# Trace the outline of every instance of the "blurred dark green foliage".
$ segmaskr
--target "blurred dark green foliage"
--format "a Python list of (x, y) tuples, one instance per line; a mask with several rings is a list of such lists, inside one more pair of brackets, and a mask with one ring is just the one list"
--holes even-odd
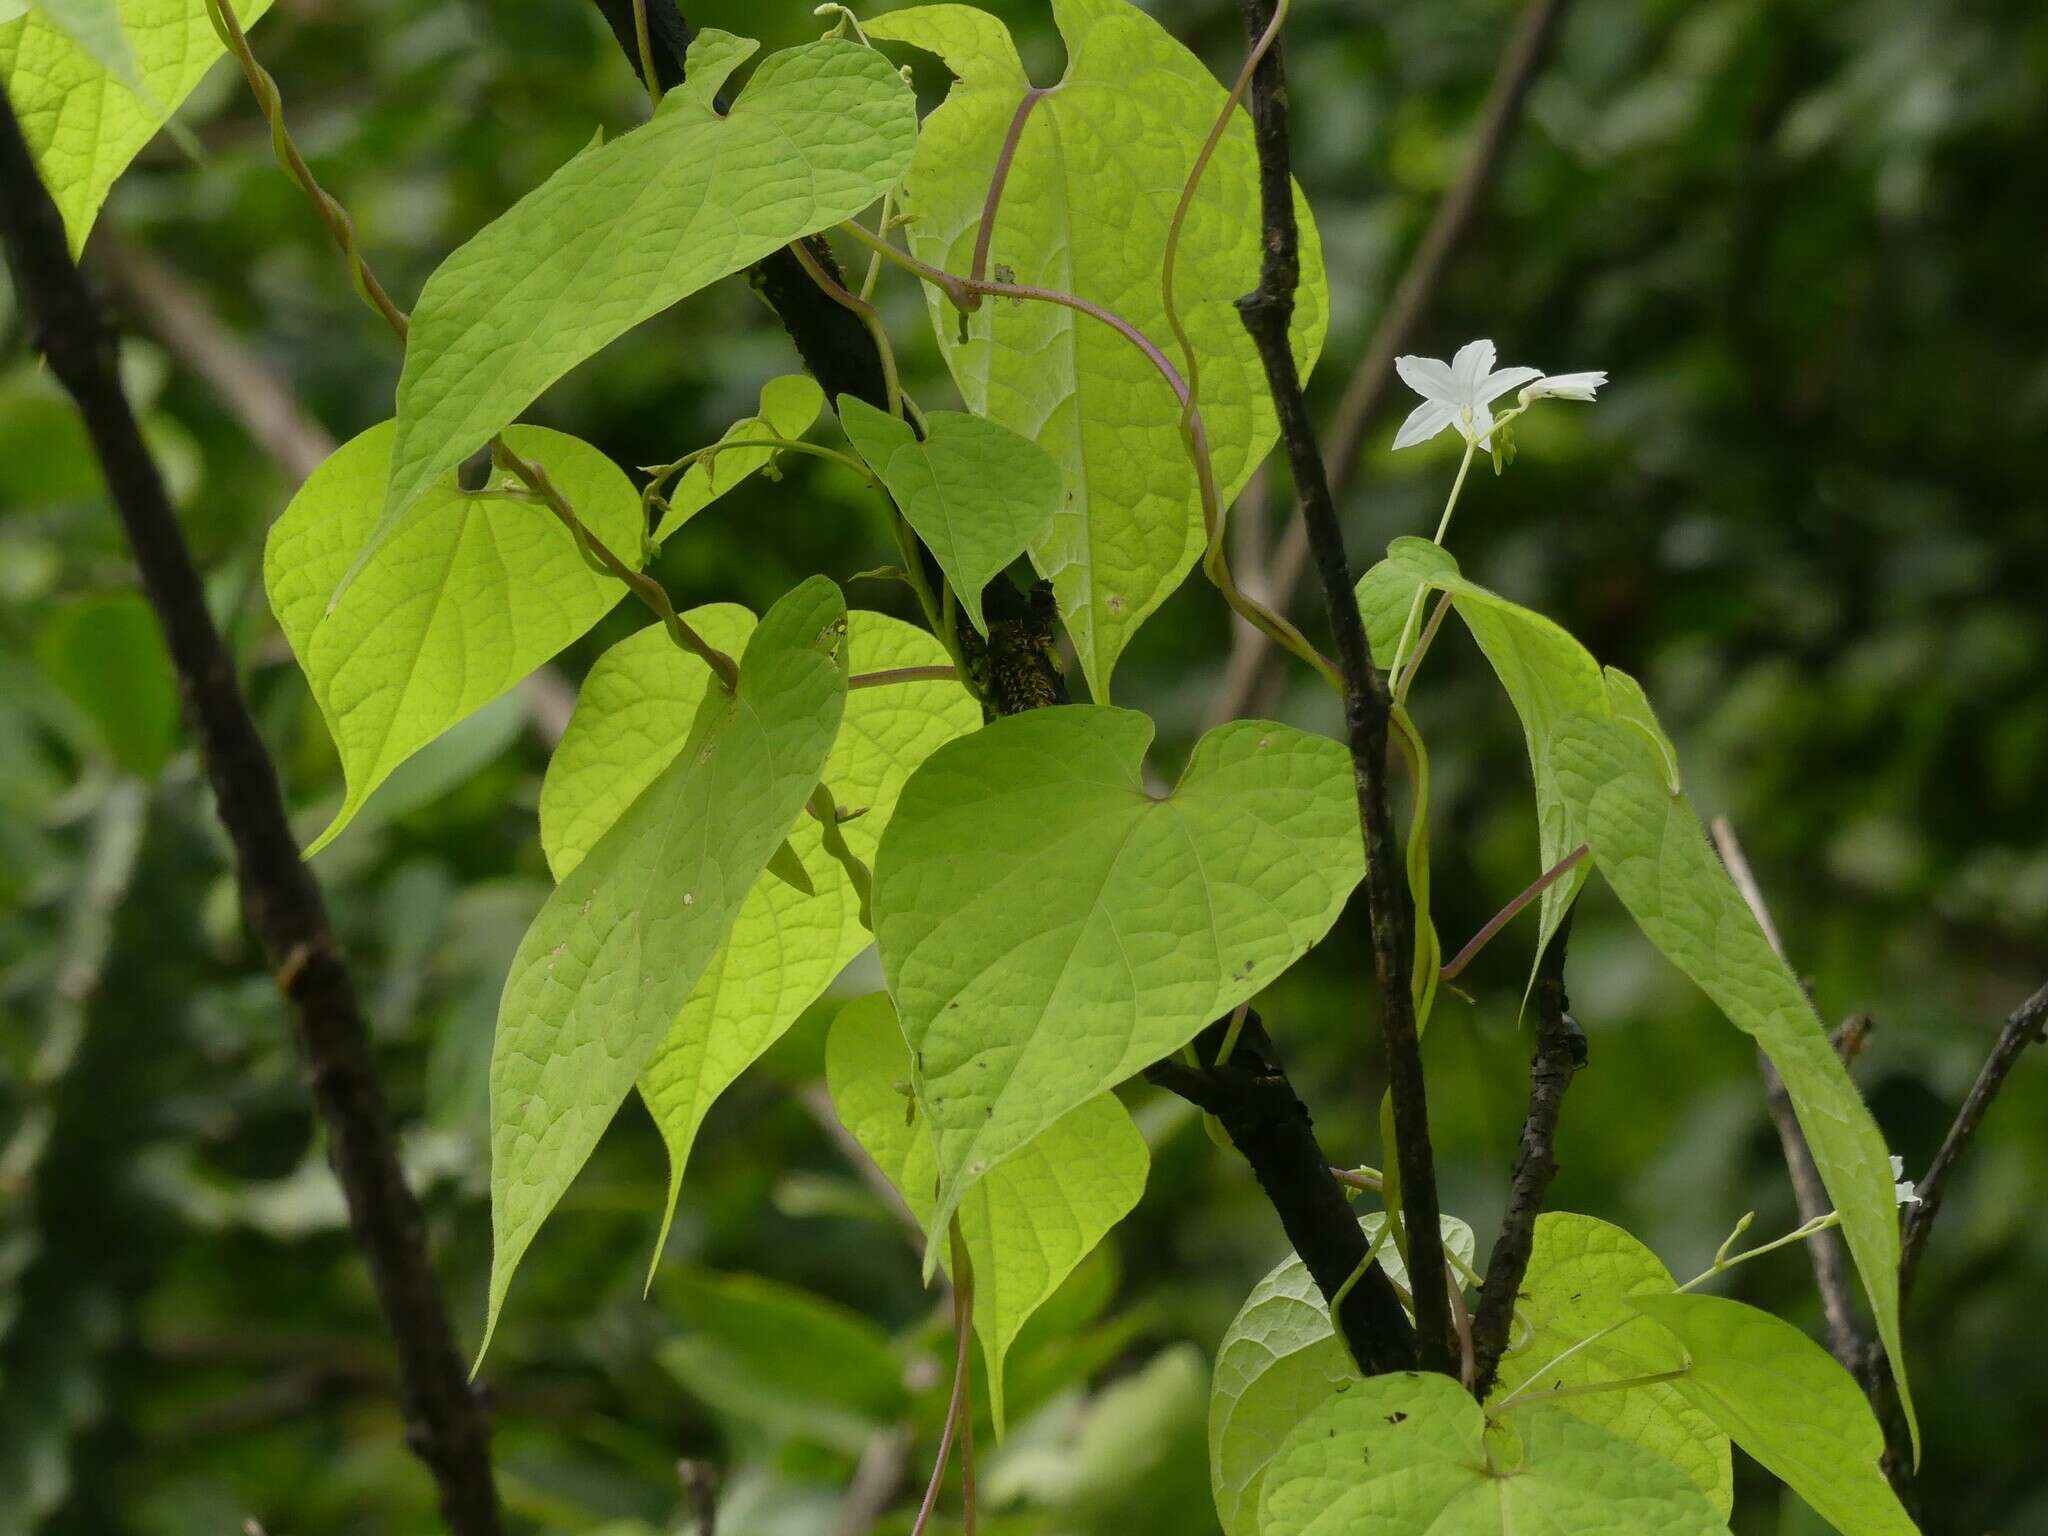
[[(1470, 487), (1452, 542), (1469, 574), (1557, 617), (1656, 697), (1702, 810), (1732, 816), (1825, 1015), (1877, 1015), (1859, 1079), (1908, 1171), (1924, 1166), (1998, 1021), (2048, 963), (2048, 506), (2035, 469), (2048, 420), (2041, 188), (2048, 183), (2048, 13), (2022, 0), (1580, 0), (1480, 226), (1439, 293), (1420, 351), (1493, 335), (1506, 362), (1613, 373), (1600, 403), (1532, 414), (1511, 471)], [(278, 1535), (432, 1530), (429, 1483), (403, 1448), (377, 1316), (321, 1158), (276, 995), (235, 915), (217, 831), (79, 427), (6, 309), (0, 319), (0, 1531), (225, 1533), (252, 1516)], [(828, 1004), (735, 1087), (707, 1123), (652, 1299), (640, 1295), (666, 1172), (652, 1126), (629, 1110), (532, 1251), (487, 1368), (507, 1503), (525, 1529), (665, 1529), (682, 1519), (677, 1457), (726, 1469), (725, 1536), (827, 1531), (863, 1446), (909, 1459), (880, 1531), (903, 1531), (942, 1413), (949, 1336), (909, 1244), (811, 1112)], [(488, 1258), (483, 1079), (499, 985), (547, 879), (533, 830), (545, 714), (515, 695), (422, 754), (318, 865), (358, 970), (460, 1328), (475, 1337)], [(1246, 1174), (1173, 1101), (1132, 1093), (1156, 1157), (1147, 1199), (1013, 1355), (1011, 1442), (982, 1454), (991, 1533), (1211, 1529), (1202, 1444), (1207, 1352), (1281, 1238)], [(281, 81), (298, 136), (401, 300), (460, 241), (590, 139), (637, 120), (635, 85), (588, 4), (284, 0), (253, 37)], [(1766, 1233), (1794, 1220), (1748, 1046), (1636, 938), (1596, 882), (1573, 935), (1570, 982), (1592, 1055), (1567, 1104), (1554, 1204), (1627, 1223), (1689, 1274), (1748, 1208)], [(2036, 1218), (2048, 1144), (2048, 1057), (2023, 1063), (1966, 1168), (1907, 1321), (1928, 1443), (1923, 1478), (1929, 1532), (2048, 1530), (2040, 1425), (2048, 1415), (2048, 1229)], [(1328, 246), (1336, 324), (1313, 393), (1329, 406), (1460, 154), (1514, 8), (1500, 0), (1373, 8), (1304, 0), (1290, 34), (1299, 164)], [(338, 439), (385, 416), (399, 359), (270, 154), (260, 120), (223, 67), (186, 110), (204, 160), (159, 141), (114, 194), (101, 234), (160, 254)], [(260, 540), (292, 486), (178, 360), (137, 339), (128, 373), (307, 832), (340, 792), (334, 752), (260, 597)], [(640, 465), (710, 442), (792, 358), (772, 315), (734, 281), (641, 328), (549, 394), (534, 415)], [(1437, 922), (1453, 947), (1535, 872), (1520, 732), (1476, 654), (1459, 642), (1433, 655), (1416, 708), (1434, 749)], [(844, 578), (890, 558), (852, 480), (796, 460), (701, 515), (659, 570), (679, 601), (766, 602), (815, 569)], [(1519, 1126), (1529, 1036), (1516, 1030), (1528, 936), (1517, 926), (1439, 1010), (1428, 1059), (1448, 1208), (1491, 1230)], [(1333, 1154), (1371, 1159), (1376, 1056), (1357, 913), (1263, 1007)], [(1119, 673), (1121, 700), (1157, 714), (1168, 759), (1196, 735), (1229, 639), (1222, 604), (1197, 579), (1150, 624)], [(1443, 445), (1392, 459), (1382, 421), (1347, 516), (1355, 559), (1431, 522), (1452, 468)], [(951, 402), (910, 283), (886, 273), (881, 300), (920, 400)], [(782, 45), (817, 34), (808, 6), (722, 2), (689, 15)], [(1812, 1323), (1811, 1276), (1794, 1253), (1740, 1271), (1739, 1293)], [(1224, 74), (1240, 51), (1234, 6), (1193, 2), (1165, 18)], [(1744, 1467), (1737, 1530), (1818, 1529)], [(1057, 40), (1037, 0), (1004, 0), (1038, 79), (1057, 74)], [(569, 681), (643, 616), (625, 604), (555, 668)], [(1281, 708), (1324, 727), (1332, 710), (1304, 684)], [(852, 601), (904, 611), (894, 588), (860, 581)]]

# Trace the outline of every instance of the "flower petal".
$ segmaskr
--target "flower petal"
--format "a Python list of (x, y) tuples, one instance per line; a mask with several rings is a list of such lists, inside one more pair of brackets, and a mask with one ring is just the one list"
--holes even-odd
[(1488, 404), (1502, 395), (1525, 384), (1543, 377), (1541, 370), (1523, 366), (1518, 366), (1495, 371), (1482, 380), (1478, 388), (1477, 403)]
[(1608, 375), (1603, 371), (1588, 371), (1565, 374), (1551, 375), (1541, 378), (1523, 391), (1522, 397), (1525, 402), (1543, 398), (1557, 398), (1584, 401), (1594, 401), (1598, 389), (1606, 384)]
[(1480, 382), (1492, 371), (1496, 358), (1496, 350), (1491, 340), (1481, 339), (1468, 343), (1459, 349), (1450, 364), (1455, 398), (1460, 405), (1477, 403)]
[(1456, 410), (1449, 404), (1440, 400), (1427, 400), (1410, 413), (1395, 436), (1392, 447), (1397, 450), (1423, 443), (1433, 438), (1452, 425), (1456, 417)]
[(1396, 357), (1395, 366), (1398, 375), (1405, 384), (1426, 400), (1452, 401), (1452, 374), (1449, 365), (1439, 359), (1412, 355)]

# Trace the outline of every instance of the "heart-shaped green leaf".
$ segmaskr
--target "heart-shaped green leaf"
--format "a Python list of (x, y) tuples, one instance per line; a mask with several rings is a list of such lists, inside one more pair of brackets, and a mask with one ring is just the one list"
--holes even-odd
[(883, 969), (917, 1063), (918, 1098), (936, 1139), (940, 1186), (929, 1229), (939, 1233), (967, 1187), (1066, 1113), (1187, 1042), (1203, 1027), (1271, 982), (1329, 930), (1363, 871), (1349, 759), (1338, 742), (1268, 722), (1233, 722), (1202, 738), (1173, 794), (1157, 798), (1144, 783), (1143, 760), (1154, 730), (1144, 715), (1104, 707), (1067, 705), (1007, 718), (935, 752), (908, 784), (876, 859), (874, 912)]
[[(1333, 1394), (1360, 1380), (1347, 1350), (1332, 1329), (1326, 1302), (1299, 1255), (1289, 1255), (1255, 1286), (1219, 1345), (1211, 1387), (1208, 1442), (1212, 1492), (1225, 1536), (1256, 1536), (1256, 1518), (1267, 1465), (1297, 1424)], [(1448, 1215), (1441, 1218), (1442, 1242), (1469, 1267), (1475, 1254), (1474, 1233), (1464, 1221)], [(1378, 1261), (1397, 1285), (1408, 1286), (1405, 1266), (1392, 1243), (1378, 1249)], [(1376, 1243), (1387, 1218), (1378, 1211), (1360, 1221), (1369, 1245)]]
[[(1106, 702), (1114, 664), (1130, 638), (1189, 570), (1205, 542), (1196, 477), (1179, 434), (1180, 407), (1170, 386), (1130, 343), (1097, 320), (1049, 303), (990, 298), (968, 317), (964, 342), (955, 310), (934, 290), (927, 291), (938, 340), (968, 407), (1040, 442), (1061, 466), (1068, 491), (1050, 531), (1030, 549), (1038, 571), (1052, 582), (1093, 697)], [(1159, 22), (1124, 0), (1055, 0), (1053, 11), (1069, 60), (1060, 82), (1038, 94), (1015, 147), (991, 238), (987, 276), (1069, 292), (1108, 307), (1178, 359), (1162, 300), (1159, 262), (1180, 190), (1225, 101), (1224, 87)], [(1248, 116), (1236, 113), (1201, 181), (1180, 245), (1175, 276), (1176, 305), (1194, 347), (1216, 478), (1226, 505), (1273, 443), (1277, 428), (1259, 361), (1232, 301), (1255, 286), (1260, 260), (1256, 155)], [(943, 104), (927, 116), (904, 186), (910, 248), (921, 259), (962, 275), (970, 270), (988, 190), (1017, 109), (1032, 87), (1002, 21), (960, 5), (924, 5), (870, 18), (867, 33), (936, 53), (959, 78)], [(1303, 270), (1292, 340), (1304, 373), (1320, 350), (1328, 314), (1319, 240), (1304, 200), (1297, 196)]]
[(931, 411), (924, 416), (925, 438), (920, 441), (908, 422), (881, 411), (853, 396), (839, 397), (839, 417), (849, 440), (890, 492), (908, 522), (938, 562), (977, 631), (988, 633), (981, 609), (982, 590), (992, 578), (1048, 532), (1063, 495), (1061, 469), (1038, 444), (994, 420), (961, 412)]
[[(807, 815), (792, 830), (787, 844), (801, 861), (809, 893), (768, 872), (755, 882), (726, 937), (640, 1076), (639, 1087), (662, 1133), (671, 1160), (665, 1236), (695, 1137), (709, 1107), (731, 1083), (790, 1027), (869, 941), (856, 892), (843, 866), (823, 850), (821, 828)], [(654, 625), (613, 647), (593, 666), (543, 784), (540, 803), (542, 845), (558, 878), (566, 878), (600, 837), (680, 751), (711, 682), (709, 670)], [(980, 708), (956, 681), (926, 681), (852, 690), (823, 777), (851, 818), (840, 829), (855, 855), (869, 864), (909, 774), (938, 746), (981, 725)], [(847, 662), (852, 672), (944, 664), (945, 650), (931, 634), (884, 615), (856, 610), (848, 615)], [(692, 610), (685, 617), (713, 646), (738, 655), (756, 626), (752, 615), (735, 604), (715, 604)]]
[(1732, 1023), (1755, 1038), (1783, 1079), (1820, 1174), (1838, 1212), (1911, 1423), (1912, 1408), (1898, 1322), (1899, 1225), (1888, 1148), (1799, 981), (1777, 954), (1709, 845), (1689, 798), (1670, 789), (1667, 753), (1640, 721), (1582, 714), (1561, 721), (1551, 742), (1551, 761), (1559, 790), (1577, 806), (1596, 865), (1649, 940), (1702, 989)]
[(745, 650), (734, 695), (711, 689), (697, 711), (684, 746), (552, 892), (518, 948), (501, 1002), (491, 1070), (493, 1264), (486, 1346), (516, 1264), (540, 1224), (585, 1161), (618, 1106), (661, 1045), (772, 855), (787, 836), (818, 782), (841, 721), (847, 689), (842, 660), (847, 614), (837, 587), (816, 576), (787, 594), (765, 616)]
[[(446, 729), (498, 697), (591, 628), (625, 593), (618, 581), (587, 566), (568, 530), (544, 507), (492, 493), (462, 492), (450, 477), (422, 498), (423, 514), (378, 552), (330, 614), (328, 599), (377, 518), (395, 427), (386, 421), (342, 445), (307, 480), (268, 534), (263, 572), (270, 602), (334, 737), (348, 786), (344, 803), (308, 855), (331, 842), (391, 771)], [(624, 559), (637, 560), (640, 542), (640, 500), (624, 474), (594, 447), (546, 428), (516, 427), (506, 435), (514, 449), (540, 462), (589, 528)]]
[(1687, 1295), (1646, 1295), (1633, 1298), (1633, 1307), (1682, 1345), (1691, 1367), (1672, 1386), (1845, 1536), (1917, 1536), (1917, 1529), (1879, 1466), (1885, 1440), (1862, 1389), (1837, 1361), (1796, 1327), (1770, 1314), (1724, 1297)]
[[(667, 505), (654, 532), (654, 541), (661, 544), (696, 513), (774, 459), (777, 449), (757, 446), (726, 448), (687, 467), (667, 497)], [(766, 437), (797, 439), (815, 423), (824, 403), (823, 391), (808, 375), (792, 374), (771, 379), (761, 387), (758, 413), (735, 422), (721, 437), (720, 442), (757, 442)]]
[(1405, 1373), (1371, 1378), (1329, 1398), (1297, 1426), (1268, 1468), (1261, 1503), (1259, 1536), (1423, 1536), (1549, 1536), (1727, 1536), (1727, 1525), (1705, 1496), (1677, 1467), (1622, 1439), (1549, 1406), (1531, 1406), (1495, 1427), (1455, 1379), (1437, 1374)]
[(415, 309), (397, 396), (398, 428), (384, 508), (368, 551), (413, 514), (419, 497), (569, 370), (620, 335), (688, 295), (797, 239), (850, 218), (896, 184), (917, 136), (910, 86), (873, 50), (834, 38), (779, 52), (762, 63), (724, 117), (712, 104), (722, 80), (757, 45), (707, 28), (690, 45), (687, 85), (672, 93), (653, 120), (573, 159), (449, 257), (426, 283)]
[[(1003, 1360), (1024, 1324), (1141, 1197), (1149, 1168), (1149, 1152), (1128, 1112), (1113, 1094), (1104, 1094), (1067, 1113), (973, 1186), (957, 1212), (974, 1276), (974, 1326), (983, 1346), (994, 1426), (1000, 1439), (1005, 1419)], [(928, 1218), (937, 1168), (931, 1138), (909, 1109), (910, 1056), (888, 998), (878, 994), (848, 1004), (836, 1017), (826, 1046), (827, 1080), (836, 1113), (922, 1221)], [(951, 1272), (950, 1256), (942, 1250), (939, 1261)]]
[[(0, 83), (17, 116), (44, 182), (63, 216), (73, 255), (77, 256), (114, 182), (224, 53), (203, 5), (195, 0), (118, 0), (118, 15), (139, 92), (124, 84), (116, 69), (120, 46), (99, 29), (101, 58), (66, 34), (41, 3), (0, 26)], [(246, 29), (267, 11), (271, 0), (235, 0), (233, 10)], [(85, 12), (114, 8), (101, 5), (68, 5), (81, 26)]]
[[(1528, 1269), (1518, 1295), (1516, 1336), (1514, 1348), (1502, 1357), (1492, 1401), (1497, 1403), (1542, 1373), (1532, 1390), (1660, 1374), (1683, 1364), (1683, 1353), (1634, 1314), (1636, 1300), (1672, 1294), (1675, 1282), (1657, 1256), (1624, 1229), (1576, 1213), (1545, 1213), (1538, 1218)], [(1554, 1405), (1677, 1465), (1693, 1479), (1725, 1518), (1732, 1506), (1732, 1465), (1728, 1438), (1668, 1382), (1625, 1389), (1561, 1397)], [(1599, 1334), (1596, 1342), (1573, 1349)]]

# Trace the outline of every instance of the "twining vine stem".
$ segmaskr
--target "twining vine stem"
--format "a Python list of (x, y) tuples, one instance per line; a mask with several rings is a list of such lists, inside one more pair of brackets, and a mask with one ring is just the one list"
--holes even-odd
[[(268, 124), (276, 157), (315, 207), (346, 260), (359, 293), (384, 318), (402, 345), (409, 336), (409, 317), (391, 299), (360, 250), (353, 222), (340, 202), (322, 187), (299, 151), (285, 121), (281, 94), (274, 79), (255, 57), (237, 17), (221, 0), (207, 0), (209, 17), (224, 47), (236, 58)], [(728, 695), (737, 687), (737, 665), (705, 640), (676, 613), (661, 584), (620, 559), (578, 516), (540, 466), (512, 449), (501, 435), (491, 438), (492, 458), (520, 479), (569, 530), (587, 562), (620, 580), (658, 617), (677, 644), (707, 663)]]
[(400, 1391), (411, 1443), (433, 1474), (443, 1515), (457, 1536), (495, 1536), (500, 1528), (484, 1412), (470, 1387), (426, 1249), (422, 1214), (399, 1165), (392, 1126), (347, 964), (330, 927), (318, 887), (297, 852), (276, 771), (238, 686), (235, 664), (211, 618), (202, 582), (118, 377), (114, 334), (70, 256), (61, 216), (44, 186), (11, 106), (0, 91), (0, 227), (19, 298), (53, 371), (79, 406), (179, 679), (187, 719), (199, 745), (220, 818), (229, 835), (244, 913), (290, 1006), (315, 1108), (327, 1132), (329, 1154), (397, 1353)]

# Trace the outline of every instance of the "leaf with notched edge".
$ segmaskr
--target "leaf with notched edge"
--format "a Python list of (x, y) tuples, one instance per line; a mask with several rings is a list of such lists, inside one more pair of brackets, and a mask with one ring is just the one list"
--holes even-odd
[[(1257, 1536), (1256, 1518), (1267, 1466), (1295, 1426), (1333, 1393), (1347, 1390), (1359, 1380), (1348, 1352), (1331, 1327), (1327, 1304), (1299, 1255), (1289, 1255), (1254, 1287), (1219, 1345), (1210, 1394), (1208, 1446), (1212, 1493), (1225, 1536)], [(1469, 1266), (1475, 1254), (1474, 1233), (1464, 1221), (1449, 1215), (1441, 1217), (1442, 1241)], [(1378, 1262), (1397, 1285), (1408, 1287), (1407, 1273), (1397, 1249), (1390, 1243), (1379, 1249)], [(1386, 1218), (1378, 1211), (1360, 1221), (1369, 1246), (1378, 1239)]]

